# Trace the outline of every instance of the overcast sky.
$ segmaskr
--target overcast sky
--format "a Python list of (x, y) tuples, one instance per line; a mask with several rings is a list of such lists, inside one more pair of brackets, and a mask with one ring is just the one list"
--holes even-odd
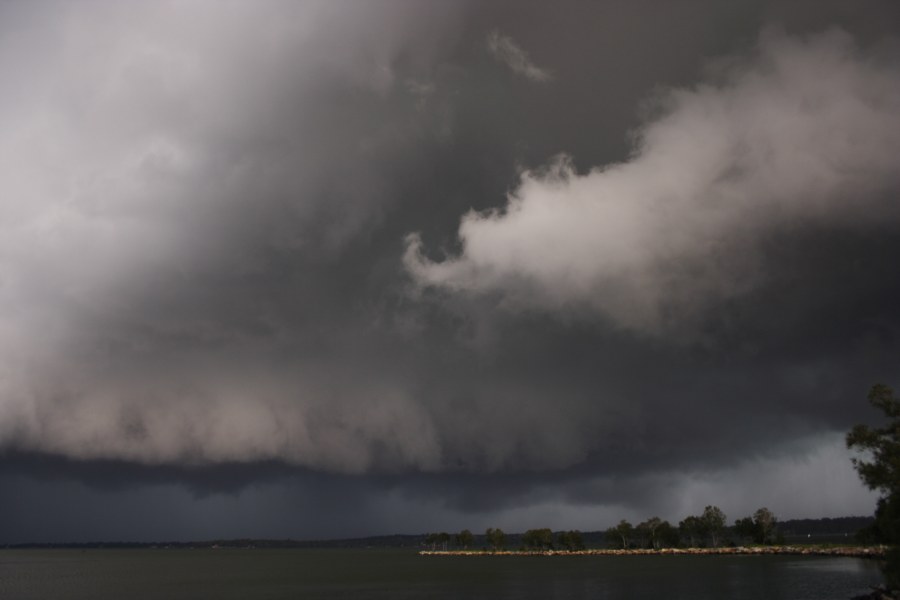
[(783, 518), (872, 514), (875, 500), (854, 474), (842, 436), (856, 422), (878, 420), (864, 398), (873, 383), (900, 384), (900, 9), (895, 1), (563, 2), (119, 2), (0, 2), (0, 543), (253, 537), (325, 538), (489, 527), (602, 530), (620, 519), (681, 518), (717, 503), (732, 520), (765, 505)]

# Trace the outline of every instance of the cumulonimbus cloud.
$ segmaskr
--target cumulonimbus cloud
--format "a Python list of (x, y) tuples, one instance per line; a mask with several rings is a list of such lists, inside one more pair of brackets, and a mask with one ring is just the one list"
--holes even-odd
[(900, 150), (900, 70), (896, 63), (858, 49), (849, 35), (836, 30), (801, 39), (772, 29), (763, 33), (750, 59), (721, 61), (707, 83), (660, 93), (654, 115), (636, 133), (632, 158), (578, 174), (567, 157), (561, 156), (542, 169), (525, 171), (503, 209), (464, 214), (458, 231), (462, 252), (439, 261), (429, 258), (417, 233), (408, 237), (404, 263), (418, 284), (462, 294), (499, 294), (506, 305), (555, 312), (601, 315), (623, 328), (651, 334), (689, 321), (721, 300), (738, 297), (764, 283), (765, 271), (759, 249), (766, 235), (810, 227), (841, 229), (900, 226), (897, 169)]

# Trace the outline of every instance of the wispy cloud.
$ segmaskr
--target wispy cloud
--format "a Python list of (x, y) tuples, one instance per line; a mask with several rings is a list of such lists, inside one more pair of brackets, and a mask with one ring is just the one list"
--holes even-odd
[(515, 43), (513, 39), (495, 30), (488, 35), (487, 42), (488, 49), (497, 60), (507, 66), (514, 72), (534, 82), (543, 83), (551, 81), (553, 77), (549, 71), (534, 64), (530, 59), (526, 51)]

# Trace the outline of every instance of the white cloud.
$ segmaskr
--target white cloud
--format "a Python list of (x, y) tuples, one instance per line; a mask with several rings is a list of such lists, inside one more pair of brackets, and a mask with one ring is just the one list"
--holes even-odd
[(765, 278), (758, 247), (766, 232), (788, 232), (798, 227), (811, 226), (839, 229), (899, 226), (900, 218), (897, 172), (900, 149), (900, 67), (864, 56), (845, 33), (834, 31), (808, 38), (795, 38), (771, 31), (764, 33), (751, 60), (729, 62), (715, 81), (661, 94), (658, 114), (637, 131), (634, 155), (626, 162), (595, 168), (585, 174), (576, 173), (567, 157), (558, 158), (543, 170), (525, 171), (503, 210), (465, 214), (460, 225), (461, 254), (437, 262), (426, 257), (418, 235), (408, 237), (405, 264), (418, 283), (465, 294), (499, 293), (507, 306), (559, 312), (600, 315), (627, 329), (650, 333), (688, 322), (720, 300), (736, 297), (758, 286)]
[(552, 80), (552, 76), (550, 72), (534, 64), (529, 58), (527, 53), (509, 37), (495, 30), (488, 35), (487, 46), (491, 54), (500, 62), (504, 64), (517, 74), (537, 83), (543, 83)]

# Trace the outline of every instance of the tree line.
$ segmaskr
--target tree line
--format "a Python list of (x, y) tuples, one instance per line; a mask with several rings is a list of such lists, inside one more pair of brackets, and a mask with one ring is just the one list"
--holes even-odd
[(727, 544), (752, 542), (758, 544), (783, 543), (783, 537), (777, 528), (777, 518), (767, 507), (760, 508), (751, 515), (736, 520), (730, 528), (725, 514), (719, 507), (710, 505), (699, 515), (691, 515), (686, 517), (675, 526), (657, 517), (650, 518), (635, 526), (623, 519), (619, 524), (606, 530), (605, 537), (608, 546), (622, 549), (633, 548), (644, 548), (657, 549), (673, 547), (717, 547)]
[[(652, 517), (634, 526), (625, 519), (603, 533), (605, 544), (610, 547), (622, 549), (637, 548), (656, 549), (676, 547), (716, 547), (750, 542), (758, 544), (784, 543), (783, 537), (777, 527), (778, 519), (768, 508), (763, 507), (748, 516), (736, 520), (732, 526), (728, 526), (725, 513), (716, 506), (707, 506), (700, 515), (687, 516), (676, 526), (658, 517)], [(476, 536), (466, 529), (454, 535), (445, 532), (428, 534), (424, 541), (432, 550), (469, 549), (480, 543), (484, 549), (503, 550), (510, 546), (525, 550), (581, 550), (585, 548), (584, 535), (578, 530), (562, 531), (555, 533), (549, 528), (531, 529), (520, 535), (508, 535), (498, 528), (488, 528), (483, 536)]]
[[(581, 532), (577, 530), (563, 531), (559, 532), (555, 535), (550, 528), (534, 529), (528, 530), (524, 534), (509, 536), (499, 528), (488, 528), (481, 538), (486, 549), (499, 550), (505, 550), (511, 537), (516, 538), (520, 541), (520, 548), (539, 550), (550, 549), (583, 550), (585, 546)], [(475, 537), (467, 528), (454, 535), (444, 532), (427, 534), (424, 541), (432, 550), (467, 549), (474, 546), (476, 541)]]

